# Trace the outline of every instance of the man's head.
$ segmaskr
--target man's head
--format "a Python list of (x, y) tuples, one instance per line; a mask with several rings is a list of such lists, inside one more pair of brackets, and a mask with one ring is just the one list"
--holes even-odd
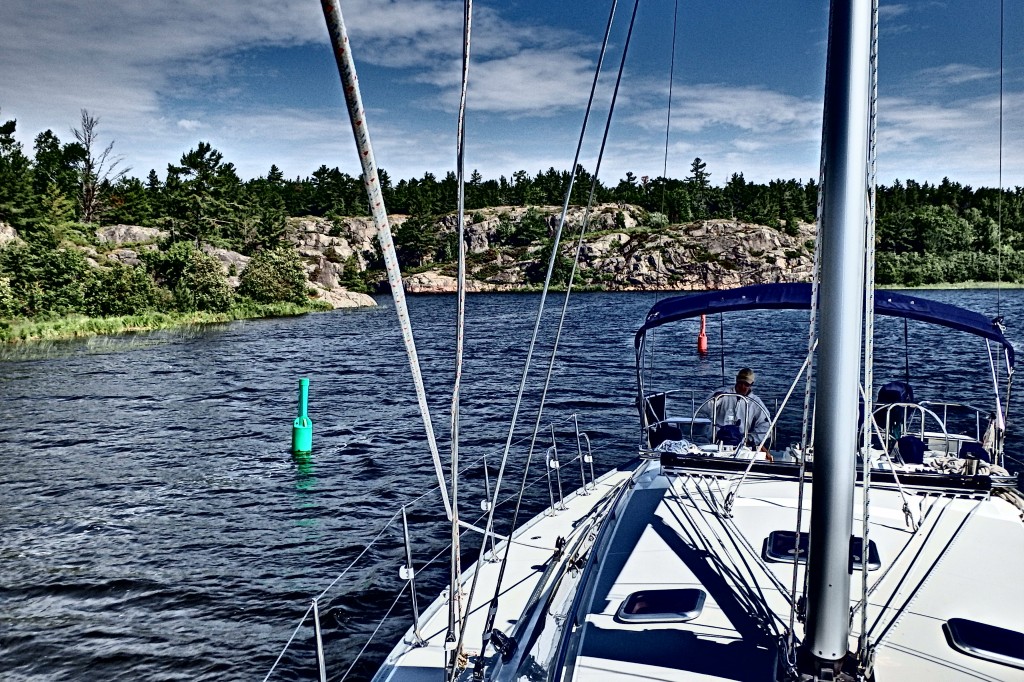
[(743, 368), (737, 373), (735, 385), (736, 392), (745, 396), (751, 392), (755, 381), (755, 374), (751, 368)]

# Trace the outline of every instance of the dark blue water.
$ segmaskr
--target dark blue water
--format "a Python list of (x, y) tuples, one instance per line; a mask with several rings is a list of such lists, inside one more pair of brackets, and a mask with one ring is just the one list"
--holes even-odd
[[(33, 348), (0, 363), (0, 444), (5, 454), (0, 491), (0, 676), (6, 680), (190, 680), (263, 679), (310, 604), (389, 521), (399, 507), (433, 485), (434, 478), (406, 359), (390, 302), (381, 298), (381, 307)], [(627, 458), (637, 440), (633, 332), (659, 294), (581, 294), (572, 301), (546, 410), (554, 420), (578, 411), (601, 470)], [(469, 297), (461, 424), (463, 461), (489, 456), (491, 478), (505, 441), (539, 297), (534, 295), (478, 295)], [(393, 523), (362, 560), (320, 603), (330, 679), (340, 679), (396, 595), (403, 554), (400, 525)], [(784, 313), (726, 318), (727, 374), (747, 364), (758, 369), (757, 391), (769, 405), (781, 399), (803, 356), (805, 315)], [(919, 400), (954, 386), (972, 400), (988, 406), (987, 359), (980, 344), (961, 334), (926, 335), (921, 324), (911, 328), (911, 374)], [(453, 296), (411, 298), (411, 313), (442, 454), (448, 454), (448, 421), (454, 350)], [(708, 320), (712, 355), (700, 361), (694, 354), (696, 326), (660, 332), (655, 341), (654, 384), (696, 383), (702, 390), (722, 383), (717, 320)], [(410, 512), (417, 566), (445, 548), (437, 496), (422, 499)], [(310, 377), (309, 413), (314, 421), (314, 457), (298, 463), (288, 453), (299, 377)], [(349, 678), (364, 679), (408, 624), (409, 600), (405, 596)], [(303, 627), (271, 679), (310, 679), (316, 670), (309, 627)], [(518, 481), (542, 386), (540, 375), (530, 376), (508, 480)], [(902, 327), (883, 320), (879, 328), (900, 342), (880, 347), (878, 380), (903, 377)], [(996, 291), (927, 292), (926, 296), (996, 314)], [(473, 518), (484, 495), (482, 471), (476, 466), (462, 484), (463, 515)], [(1003, 291), (1000, 305), (1013, 339), (1024, 311), (1024, 292)], [(422, 606), (437, 595), (445, 579), (443, 561), (418, 574)], [(534, 485), (526, 506), (531, 514), (547, 504), (548, 488)], [(545, 326), (537, 356), (545, 367), (554, 328)], [(475, 557), (478, 540), (469, 537), (464, 555)], [(566, 467), (568, 489), (580, 479)]]

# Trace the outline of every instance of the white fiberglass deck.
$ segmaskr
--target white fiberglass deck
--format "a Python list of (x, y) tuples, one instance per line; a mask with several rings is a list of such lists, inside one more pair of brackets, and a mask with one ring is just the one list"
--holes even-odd
[[(603, 560), (575, 652), (566, 660), (574, 680), (774, 679), (777, 636), (789, 622), (789, 591), (793, 580), (792, 563), (765, 562), (762, 546), (771, 531), (796, 529), (797, 484), (792, 480), (752, 477), (744, 484), (729, 520), (719, 514), (729, 478), (697, 475), (663, 476), (655, 462), (640, 476), (624, 513), (618, 515), (614, 538)], [(870, 538), (878, 547), (882, 567), (869, 573), (869, 585), (884, 576), (869, 598), (869, 632), (873, 641), (881, 639), (875, 665), (876, 680), (931, 679), (1024, 680), (1024, 671), (962, 654), (947, 644), (941, 625), (950, 618), (964, 618), (1017, 631), (1024, 630), (1024, 584), (1014, 576), (1024, 562), (1024, 529), (1019, 510), (1000, 498), (926, 495), (905, 490), (908, 505), (921, 529), (913, 533), (905, 522), (900, 492), (876, 489), (871, 494)], [(680, 623), (625, 623), (615, 615), (623, 601), (635, 591), (668, 588), (701, 588), (707, 595), (701, 614), (692, 621)], [(851, 603), (859, 601), (861, 591), (859, 570), (853, 573)], [(861, 496), (858, 488), (854, 534), (861, 535)], [(855, 648), (861, 619), (854, 617), (850, 648)], [(805, 503), (810, 504), (810, 485), (805, 489)], [(804, 531), (810, 519), (805, 508)], [(796, 585), (804, 581), (801, 567)]]
[[(579, 520), (585, 518), (620, 484), (630, 476), (628, 472), (612, 471), (597, 480), (595, 488), (585, 495), (575, 492), (564, 500), (565, 509), (552, 514), (542, 513), (530, 521), (517, 534), (505, 572), (494, 628), (508, 635), (519, 619), (553, 555), (557, 538), (571, 539), (576, 535)], [(389, 656), (374, 679), (380, 682), (444, 681), (445, 639), (448, 623), (448, 609), (445, 595), (441, 595), (420, 617), (420, 633), (425, 641), (425, 646), (410, 646), (410, 632)], [(469, 612), (464, 649), (472, 656), (479, 652), (488, 604), (493, 595), (500, 564), (496, 562), (485, 562), (481, 567), (476, 596)], [(464, 571), (463, 582), (467, 598), (473, 566)], [(504, 543), (499, 543), (496, 550), (499, 557), (503, 552)], [(487, 654), (493, 655), (493, 647)]]

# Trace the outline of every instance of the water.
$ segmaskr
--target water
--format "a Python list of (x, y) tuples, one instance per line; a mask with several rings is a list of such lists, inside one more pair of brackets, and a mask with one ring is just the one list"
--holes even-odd
[[(434, 479), (404, 352), (390, 303), (375, 308), (38, 347), (0, 364), (5, 471), (0, 486), (0, 672), (5, 680), (190, 680), (263, 679), (311, 603), (405, 504), (430, 487)], [(627, 458), (636, 441), (632, 333), (660, 294), (581, 294), (572, 301), (546, 408), (555, 420), (578, 411), (601, 470)], [(538, 295), (478, 295), (469, 297), (461, 424), (463, 462), (489, 455), (491, 481), (508, 432)], [(320, 603), (330, 679), (340, 680), (397, 593), (403, 553), (398, 522)], [(747, 364), (758, 370), (757, 391), (769, 406), (782, 397), (801, 360), (804, 314), (784, 313), (772, 322), (762, 314), (726, 317), (727, 374)], [(453, 296), (411, 298), (411, 313), (442, 455), (448, 460), (448, 420), (454, 349)], [(968, 336), (920, 336), (912, 326), (912, 375), (918, 399), (954, 384), (985, 406), (987, 373), (968, 370), (987, 360)], [(703, 390), (722, 384), (718, 320), (708, 320), (711, 357), (695, 359), (696, 326), (658, 332), (653, 383), (690, 380)], [(437, 496), (420, 500), (410, 512), (417, 566), (444, 549)], [(311, 378), (309, 413), (314, 422), (314, 457), (298, 463), (288, 453), (299, 376)], [(406, 595), (348, 679), (365, 679), (408, 625), (409, 601)], [(310, 679), (316, 674), (310, 627), (302, 627), (271, 679)], [(543, 379), (531, 374), (507, 480), (518, 482)], [(925, 296), (996, 314), (996, 291), (926, 292)], [(879, 381), (903, 376), (902, 326), (882, 322), (900, 343), (881, 347)], [(462, 484), (463, 514), (471, 518), (484, 495), (482, 472), (476, 466)], [(422, 607), (439, 594), (445, 578), (444, 560), (418, 574)], [(1024, 305), (1024, 292), (1000, 294), (1012, 339)], [(526, 503), (531, 515), (547, 504), (548, 488), (534, 485)], [(545, 326), (535, 359), (545, 368), (554, 327)], [(565, 467), (567, 489), (579, 485), (579, 470)], [(463, 555), (475, 559), (479, 541), (469, 536)], [(784, 350), (781, 360), (764, 349), (779, 343)]]

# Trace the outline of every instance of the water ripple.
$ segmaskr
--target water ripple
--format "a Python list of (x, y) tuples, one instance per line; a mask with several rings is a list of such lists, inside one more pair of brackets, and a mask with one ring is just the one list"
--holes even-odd
[[(403, 504), (408, 504), (422, 606), (444, 589), (447, 562), (424, 565), (448, 543), (437, 494), (416, 500), (436, 483), (399, 335), (387, 300), (381, 307), (44, 346), (0, 364), (0, 443), (7, 454), (0, 492), (0, 671), (4, 680), (211, 680), (263, 678), (313, 598), (360, 553)], [(658, 294), (584, 294), (570, 310), (546, 413), (556, 419), (579, 410), (601, 470), (630, 452), (636, 441), (632, 333)], [(467, 464), (487, 454), (491, 486), (506, 439), (538, 296), (480, 296), (467, 301), (466, 365), (461, 405), (462, 459)], [(333, 678), (344, 672), (401, 587), (398, 570), (405, 560), (400, 519), (396, 521), (322, 604), (326, 652)], [(794, 314), (782, 325), (754, 316), (724, 330), (734, 362), (759, 367), (759, 392), (770, 401), (783, 396), (802, 352), (804, 315)], [(441, 455), (448, 461), (447, 425), (452, 381), (454, 297), (436, 296), (409, 300)], [(700, 359), (691, 354), (697, 330), (684, 326), (659, 333), (655, 380), (675, 384), (688, 378), (712, 390), (721, 380), (718, 357)], [(986, 377), (972, 378), (974, 355), (940, 356), (934, 337), (913, 338), (919, 398), (955, 384), (973, 396), (984, 395)], [(314, 422), (314, 456), (297, 462), (288, 453), (299, 377), (310, 377), (309, 413)], [(506, 480), (519, 481), (543, 376), (531, 372)], [(352, 676), (364, 680), (408, 625), (412, 607), (406, 595)], [(316, 666), (308, 621), (278, 668), (274, 680), (310, 679)], [(462, 513), (473, 520), (486, 493), (479, 467), (464, 477)], [(995, 292), (930, 292), (932, 298), (959, 300), (992, 315)], [(879, 345), (880, 374), (903, 372), (903, 354), (900, 345)], [(768, 371), (763, 353), (790, 334), (795, 339), (776, 370)], [(541, 478), (526, 496), (528, 514), (545, 506), (549, 491)], [(1008, 321), (1024, 306), (1024, 293), (1002, 292)], [(531, 481), (544, 471), (536, 465), (551, 435), (543, 432), (535, 453)], [(480, 546), (470, 537), (463, 559), (472, 561)], [(672, 348), (686, 348), (680, 359), (667, 359)], [(708, 337), (720, 338), (714, 322)]]

